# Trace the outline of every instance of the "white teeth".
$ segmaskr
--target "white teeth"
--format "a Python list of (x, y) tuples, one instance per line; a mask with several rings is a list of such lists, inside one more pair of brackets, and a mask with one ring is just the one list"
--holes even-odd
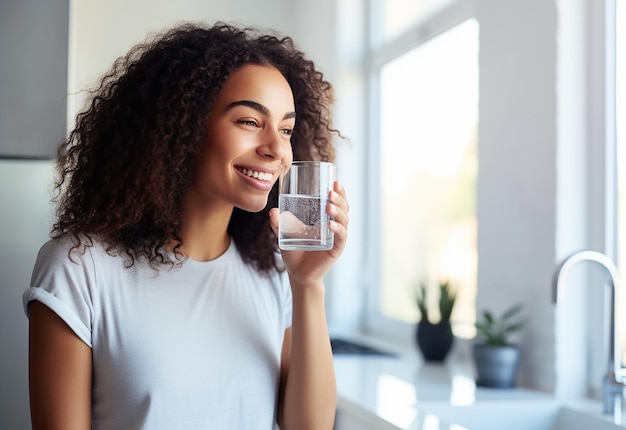
[(242, 168), (241, 167), (240, 171), (247, 176), (257, 179), (265, 181), (269, 181), (271, 180), (273, 175), (271, 173), (254, 171), (248, 169)]

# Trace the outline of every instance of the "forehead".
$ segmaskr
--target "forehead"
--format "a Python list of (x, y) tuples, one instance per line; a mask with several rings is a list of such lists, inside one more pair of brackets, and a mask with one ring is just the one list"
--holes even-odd
[(282, 116), (285, 112), (294, 110), (294, 103), (292, 90), (284, 76), (275, 67), (253, 64), (247, 64), (233, 71), (224, 84), (217, 96), (215, 107), (217, 109), (224, 108), (234, 101), (245, 100), (253, 101), (262, 104), (272, 111), (277, 110), (276, 114), (280, 114)]

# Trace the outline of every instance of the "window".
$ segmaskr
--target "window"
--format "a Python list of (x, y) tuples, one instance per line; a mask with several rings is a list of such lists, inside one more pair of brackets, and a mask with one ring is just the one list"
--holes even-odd
[[(414, 299), (417, 286), (422, 282), (427, 284), (433, 317), (437, 318), (437, 284), (448, 281), (459, 294), (452, 319), (463, 324), (453, 324), (455, 335), (462, 337), (473, 337), (474, 333), (477, 255), (475, 194), (478, 165), (477, 153), (478, 87), (478, 23), (474, 18), (459, 15), (452, 7), (451, 13), (436, 15), (442, 29), (419, 41), (401, 37), (382, 44), (373, 52), (371, 65), (373, 104), (378, 107), (372, 114), (374, 151), (370, 157), (373, 187), (379, 194), (378, 205), (371, 208), (373, 222), (377, 223), (379, 235), (376, 246), (371, 247), (370, 261), (377, 263), (377, 275), (371, 286), (375, 293), (369, 306), (380, 321), (414, 323), (420, 318)], [(419, 27), (427, 24), (432, 31), (432, 23), (427, 19), (407, 31), (420, 34)], [(382, 14), (387, 20), (380, 24), (386, 29), (394, 27), (389, 14)], [(404, 28), (406, 24), (398, 15), (399, 27)]]

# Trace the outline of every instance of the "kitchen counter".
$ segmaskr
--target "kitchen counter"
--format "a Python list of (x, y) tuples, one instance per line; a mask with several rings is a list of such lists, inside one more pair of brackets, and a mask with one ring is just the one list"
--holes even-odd
[[(538, 430), (568, 428), (558, 426), (557, 420), (565, 422), (563, 407), (549, 394), (521, 388), (499, 389), (477, 387), (474, 381), (474, 369), (467, 344), (454, 349), (444, 363), (425, 363), (416, 349), (401, 350), (383, 347), (395, 356), (373, 355), (337, 354), (334, 359), (338, 391), (338, 406), (336, 430), (464, 430), (480, 430), (491, 428), (513, 428), (508, 422), (499, 427), (495, 423), (498, 419), (515, 420), (519, 415), (520, 428)], [(602, 429), (615, 429), (606, 417), (601, 416), (599, 401), (583, 401), (575, 408), (586, 416), (601, 421)], [(493, 427), (481, 424), (480, 413), (487, 420), (491, 420)], [(477, 427), (456, 425), (465, 422), (480, 422)], [(568, 419), (580, 421), (579, 415)], [(599, 428), (594, 420), (593, 429)], [(520, 424), (525, 419), (528, 423)]]

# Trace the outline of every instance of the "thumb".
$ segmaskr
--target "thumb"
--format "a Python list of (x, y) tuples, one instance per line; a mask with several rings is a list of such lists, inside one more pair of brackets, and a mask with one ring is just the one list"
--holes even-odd
[(269, 217), (270, 225), (273, 231), (276, 236), (278, 235), (279, 215), (279, 209), (277, 208), (272, 208), (269, 213)]

